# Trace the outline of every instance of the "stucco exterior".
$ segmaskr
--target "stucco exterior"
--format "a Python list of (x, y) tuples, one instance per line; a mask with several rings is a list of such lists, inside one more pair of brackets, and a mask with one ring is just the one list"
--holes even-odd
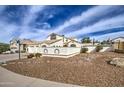
[[(69, 38), (62, 36), (64, 35), (59, 35), (52, 33), (54, 34), (49, 35), (46, 40), (43, 41), (32, 45), (29, 45), (27, 49), (28, 51), (26, 52), (31, 53), (40, 53), (44, 56), (48, 56), (59, 57), (57, 56), (61, 57), (66, 56), (64, 57), (69, 56), (75, 55), (80, 53), (81, 49), (81, 48), (85, 47), (88, 48), (87, 54), (88, 53), (95, 52), (96, 50), (96, 45), (99, 43), (97, 43), (93, 45), (93, 43), (88, 43), (84, 44), (86, 43), (83, 44), (77, 41), (76, 40), (76, 39)], [(109, 51), (110, 49), (110, 47), (106, 48), (102, 48), (104, 49), (99, 52)]]
[(114, 51), (120, 52), (124, 52), (124, 37), (118, 37), (120, 38), (116, 38), (112, 40), (112, 47)]
[(40, 53), (44, 56), (59, 56), (57, 57), (64, 56), (62, 57), (66, 56), (64, 57), (68, 56), (75, 55), (80, 53), (80, 49), (82, 48), (67, 47), (57, 47), (59, 48), (55, 47), (49, 47), (45, 48), (35, 47), (28, 47), (28, 53)]

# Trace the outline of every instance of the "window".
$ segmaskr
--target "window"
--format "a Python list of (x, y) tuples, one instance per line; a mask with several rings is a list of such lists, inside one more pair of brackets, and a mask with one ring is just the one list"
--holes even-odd
[(49, 39), (54, 40), (56, 39), (56, 34), (51, 34), (51, 38)]
[(76, 47), (76, 45), (75, 44), (71, 44), (70, 47)]
[(33, 47), (35, 46), (31, 46), (29, 47)]
[(42, 47), (46, 47), (46, 45), (42, 45)]

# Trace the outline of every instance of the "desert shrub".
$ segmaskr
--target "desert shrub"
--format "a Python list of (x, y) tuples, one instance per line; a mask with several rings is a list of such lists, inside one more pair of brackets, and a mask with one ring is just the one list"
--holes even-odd
[(37, 58), (41, 56), (43, 54), (39, 53), (36, 53), (35, 56)]
[(96, 52), (99, 52), (102, 48), (103, 50), (103, 46), (102, 45), (98, 45), (97, 47), (96, 45)]
[(26, 56), (28, 57), (26, 58), (33, 58), (34, 56), (34, 54), (30, 54)]
[(19, 53), (18, 49), (17, 51), (16, 49), (15, 53)]
[(27, 51), (23, 50), (22, 49), (21, 53), (25, 53)]
[(86, 53), (88, 50), (88, 48), (81, 48), (80, 54), (81, 53)]

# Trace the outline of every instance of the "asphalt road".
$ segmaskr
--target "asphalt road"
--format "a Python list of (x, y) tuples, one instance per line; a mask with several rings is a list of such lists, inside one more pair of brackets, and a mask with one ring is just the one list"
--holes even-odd
[[(3, 62), (4, 62), (17, 59), (19, 58), (19, 54), (17, 53), (15, 54), (0, 54), (0, 63)], [(24, 53), (22, 54), (21, 52), (21, 58), (26, 58), (26, 54)]]

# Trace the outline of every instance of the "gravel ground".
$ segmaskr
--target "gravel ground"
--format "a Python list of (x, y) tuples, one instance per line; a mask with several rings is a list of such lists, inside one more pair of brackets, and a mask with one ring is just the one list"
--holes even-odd
[(99, 53), (81, 54), (67, 59), (61, 58), (41, 57), (43, 58), (27, 59), (17, 60), (9, 62), (8, 61), (7, 65), (2, 66), (14, 72), (28, 76), (35, 77), (47, 80), (55, 81), (60, 82), (72, 84), (84, 86), (103, 87), (119, 86), (123, 86), (124, 88), (124, 68), (122, 67), (118, 67), (107, 64), (107, 62), (116, 57), (124, 57), (124, 54), (119, 54), (111, 52), (106, 52), (108, 53)]

